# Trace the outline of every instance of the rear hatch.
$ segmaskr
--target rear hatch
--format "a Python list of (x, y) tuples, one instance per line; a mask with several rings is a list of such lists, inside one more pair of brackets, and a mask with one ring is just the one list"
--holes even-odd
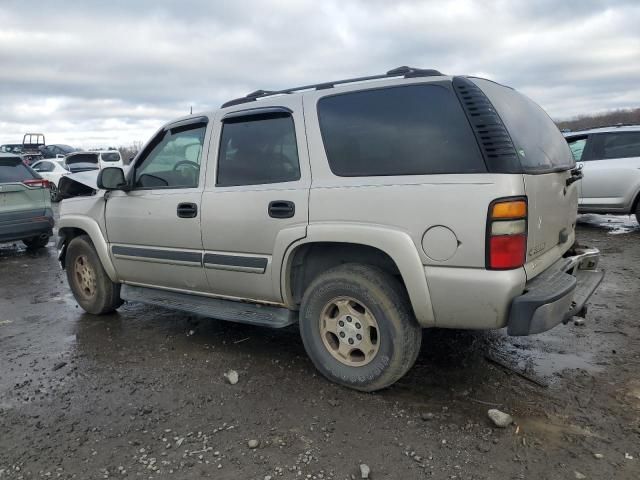
[(514, 145), (522, 168), (524, 187), (528, 202), (528, 226), (527, 251), (525, 269), (529, 279), (534, 277), (560, 258), (574, 243), (578, 201), (578, 183), (573, 180), (571, 171), (576, 165), (568, 145), (558, 128), (542, 108), (522, 94), (512, 89), (487, 80), (471, 79), (480, 87), (496, 109), (507, 129)]
[(19, 157), (9, 156), (0, 156), (0, 223), (7, 223), (12, 222), (17, 218), (16, 213), (30, 212), (34, 217), (45, 215), (49, 191), (41, 186), (29, 186), (23, 183), (38, 180), (39, 176), (25, 165)]
[(99, 169), (99, 154), (91, 152), (80, 152), (78, 153), (74, 153), (67, 156), (65, 162), (68, 169), (73, 173)]

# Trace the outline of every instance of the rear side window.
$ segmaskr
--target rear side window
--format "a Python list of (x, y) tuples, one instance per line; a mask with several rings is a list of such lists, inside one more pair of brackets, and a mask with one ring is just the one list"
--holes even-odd
[(218, 162), (217, 186), (233, 186), (267, 184), (296, 181), (300, 179), (299, 160), (293, 119), (288, 112), (272, 113), (231, 118), (224, 121), (221, 138)]
[(640, 132), (615, 132), (609, 133), (592, 135), (590, 142), (591, 144), (587, 160), (611, 159), (620, 158), (640, 157)]
[(52, 172), (54, 169), (54, 164), (50, 162), (46, 161), (43, 161), (31, 167), (38, 172)]
[(329, 164), (333, 173), (339, 176), (380, 176), (486, 172), (486, 168), (473, 133), (456, 96), (452, 91), (442, 85), (412, 85), (353, 92), (322, 98), (318, 103), (319, 122)]
[(17, 160), (10, 160), (0, 159), (0, 183), (8, 183), (23, 182), (24, 180), (36, 178), (29, 168), (19, 159)]
[(472, 81), (479, 86), (492, 103), (501, 118), (511, 137), (517, 152), (524, 173), (543, 173), (553, 171), (567, 170), (575, 166), (574, 158), (565, 139), (553, 121), (541, 107), (527, 97), (512, 89), (484, 79), (473, 78)]

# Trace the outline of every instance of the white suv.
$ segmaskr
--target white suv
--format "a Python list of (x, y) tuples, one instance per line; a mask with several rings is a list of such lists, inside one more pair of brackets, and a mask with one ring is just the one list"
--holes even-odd
[(76, 300), (88, 312), (98, 314), (113, 311), (125, 300), (155, 304), (221, 319), (279, 328), (298, 322), (304, 346), (319, 371), (331, 380), (361, 390), (378, 390), (398, 380), (416, 361), (425, 327), (487, 329), (507, 327), (511, 335), (527, 335), (544, 331), (585, 311), (585, 304), (603, 277), (596, 268), (599, 251), (574, 246), (577, 209), (577, 172), (569, 147), (555, 125), (542, 109), (517, 91), (485, 79), (443, 75), (436, 71), (401, 67), (385, 74), (270, 92), (258, 91), (225, 104), (218, 110), (180, 118), (162, 127), (143, 148), (126, 175), (121, 168), (103, 168), (97, 176), (98, 194), (63, 201), (59, 225), (60, 257)]
[(579, 208), (580, 213), (599, 213), (634, 214), (640, 223), (640, 125), (604, 127), (564, 133), (578, 166), (582, 169), (584, 177), (578, 184)]

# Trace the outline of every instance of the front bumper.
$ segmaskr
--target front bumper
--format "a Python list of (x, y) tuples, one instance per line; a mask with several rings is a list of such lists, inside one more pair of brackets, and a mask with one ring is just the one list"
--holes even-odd
[(600, 254), (597, 249), (578, 247), (573, 250), (574, 255), (560, 259), (543, 272), (525, 285), (525, 293), (513, 299), (511, 306), (508, 323), (508, 335), (520, 336), (540, 333), (548, 330), (562, 322), (566, 323), (574, 316), (584, 314), (586, 302), (598, 286), (604, 276), (604, 272), (597, 269)]

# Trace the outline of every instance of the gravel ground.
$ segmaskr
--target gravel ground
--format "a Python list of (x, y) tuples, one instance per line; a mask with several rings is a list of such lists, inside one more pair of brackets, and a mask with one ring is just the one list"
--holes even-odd
[[(425, 331), (422, 351), (414, 368), (395, 386), (374, 394), (357, 393), (330, 383), (317, 374), (305, 354), (296, 328), (276, 330), (232, 324), (135, 304), (124, 305), (117, 314), (101, 317), (84, 314), (75, 303), (57, 263), (54, 243), (34, 254), (17, 245), (0, 245), (0, 479), (78, 478), (341, 479), (361, 478), (361, 463), (369, 467), (371, 479), (581, 479), (636, 479), (640, 477), (640, 335), (637, 316), (640, 287), (640, 227), (629, 217), (582, 216), (578, 240), (601, 249), (607, 276), (592, 300), (586, 324), (561, 326), (531, 338), (509, 338), (503, 332)], [(514, 424), (502, 429), (494, 427), (486, 413), (493, 407), (513, 415)], [(240, 380), (232, 386), (223, 375), (233, 368)]]

